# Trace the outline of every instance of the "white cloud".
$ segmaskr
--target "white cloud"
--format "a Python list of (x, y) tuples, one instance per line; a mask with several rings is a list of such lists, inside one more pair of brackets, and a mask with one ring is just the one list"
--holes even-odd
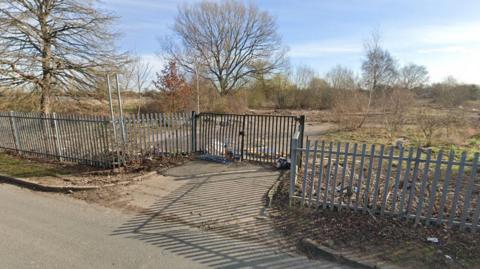
[(480, 22), (469, 22), (471, 23), (466, 23), (451, 25), (439, 25), (423, 27), (415, 29), (411, 29), (413, 34), (419, 42), (426, 44), (440, 44), (444, 45), (461, 44), (465, 44), (480, 43)]
[(394, 54), (398, 51), (401, 56), (401, 60), (406, 60), (424, 65), (428, 68), (432, 82), (442, 81), (446, 76), (451, 75), (463, 82), (480, 84), (480, 34), (480, 22), (475, 22), (447, 25), (434, 25), (409, 29), (406, 29), (398, 34), (397, 38), (390, 40), (389, 44), (394, 44)]
[(425, 60), (427, 66), (433, 81), (440, 81), (449, 75), (451, 75), (461, 81), (467, 83), (473, 83), (480, 84), (480, 50), (475, 51), (447, 54), (442, 56), (437, 54), (433, 55)]
[(417, 52), (423, 54), (427, 54), (446, 53), (463, 53), (471, 51), (469, 48), (462, 46), (442, 46), (438, 47), (435, 47), (419, 49), (418, 48)]

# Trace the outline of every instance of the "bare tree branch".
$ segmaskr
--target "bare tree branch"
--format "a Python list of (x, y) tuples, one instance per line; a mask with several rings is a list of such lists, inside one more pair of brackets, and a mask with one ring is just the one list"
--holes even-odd
[(427, 68), (424, 66), (413, 64), (408, 64), (400, 69), (399, 76), (399, 84), (401, 88), (408, 89), (413, 89), (418, 87), (422, 87), (429, 80)]
[(380, 34), (375, 30), (371, 35), (369, 40), (364, 43), (365, 54), (365, 58), (362, 64), (363, 79), (368, 89), (374, 91), (378, 90), (382, 87), (386, 87), (390, 86), (394, 83), (398, 73), (397, 70), (397, 66), (396, 62), (390, 54), (388, 50), (383, 49), (381, 46)]
[(385, 89), (393, 85), (397, 78), (397, 66), (396, 62), (390, 54), (388, 50), (382, 49), (381, 44), (380, 35), (378, 31), (373, 31), (369, 40), (365, 41), (364, 45), (365, 53), (365, 58), (362, 64), (363, 79), (369, 92), (367, 107), (362, 118), (359, 122), (357, 128), (360, 128), (364, 123), (369, 114), (373, 96), (375, 92), (381, 90), (384, 96), (385, 94)]
[(277, 33), (276, 21), (266, 12), (261, 11), (253, 4), (245, 5), (239, 1), (228, 0), (221, 2), (202, 1), (198, 3), (180, 6), (173, 30), (181, 42), (177, 44), (170, 43), (166, 48), (167, 52), (171, 58), (177, 62), (180, 67), (193, 74), (200, 62), (206, 72), (201, 76), (212, 82), (220, 94), (224, 95), (244, 85), (249, 78), (255, 77), (259, 74), (272, 72), (282, 64), (284, 60), (285, 51), (281, 45), (281, 41)]
[(0, 86), (21, 86), (28, 89), (39, 91), (41, 98), (40, 103), (42, 112), (50, 112), (51, 99), (60, 92), (71, 93), (74, 89), (78, 91), (88, 91), (94, 86), (99, 74), (114, 69), (125, 59), (125, 55), (117, 54), (114, 44), (116, 34), (109, 31), (109, 27), (115, 17), (93, 8), (94, 1), (56, 0), (0, 0)]
[(353, 71), (347, 68), (337, 65), (329, 71), (326, 75), (326, 79), (329, 84), (333, 89), (344, 90), (354, 90), (358, 88), (358, 84), (357, 79)]

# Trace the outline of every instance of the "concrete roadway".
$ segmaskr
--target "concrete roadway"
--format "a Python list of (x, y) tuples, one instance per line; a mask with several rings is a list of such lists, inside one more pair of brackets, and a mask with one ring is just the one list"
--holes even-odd
[[(336, 265), (327, 262), (311, 261), (302, 256), (286, 254), (276, 249), (252, 242), (247, 242), (220, 234), (196, 229), (180, 224), (172, 226), (168, 229), (153, 232), (143, 240), (123, 234), (117, 235), (116, 231), (132, 219), (132, 215), (122, 213), (116, 210), (86, 203), (64, 195), (36, 192), (0, 183), (0, 268), (171, 268), (341, 268)], [(214, 250), (211, 246), (216, 244), (219, 248)], [(208, 262), (204, 262), (207, 256)]]
[(172, 255), (140, 241), (121, 237), (110, 236), (113, 230), (127, 220), (129, 216), (123, 215), (112, 210), (85, 203), (81, 201), (58, 195), (39, 193), (7, 185), (0, 184), (0, 268), (147, 268), (202, 268), (200, 265), (178, 256)]

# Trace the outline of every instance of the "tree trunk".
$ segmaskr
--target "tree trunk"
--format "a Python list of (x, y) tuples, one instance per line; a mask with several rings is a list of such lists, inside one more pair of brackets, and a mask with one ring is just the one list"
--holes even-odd
[(42, 113), (47, 114), (51, 113), (50, 112), (51, 103), (50, 90), (50, 85), (48, 84), (44, 85), (42, 80), (41, 91), (40, 108)]
[(370, 109), (372, 101), (372, 97), (374, 93), (374, 92), (377, 88), (377, 80), (376, 71), (374, 70), (372, 85), (372, 88), (370, 89), (368, 102), (366, 111), (365, 112), (362, 118), (357, 126), (357, 129), (362, 127), (366, 120), (370, 111)]
[(373, 90), (370, 90), (368, 102), (367, 107), (365, 113), (364, 113), (362, 118), (359, 123), (356, 127), (358, 129), (362, 127), (366, 120), (370, 111), (370, 108), (372, 100)]
[(227, 95), (227, 84), (225, 80), (222, 76), (218, 76), (217, 79), (218, 77), (219, 89), (219, 94), (220, 96), (224, 96)]
[(42, 78), (40, 82), (41, 96), (40, 104), (42, 113), (46, 114), (50, 113), (51, 101), (52, 74), (52, 38), (48, 24), (47, 20), (48, 16), (48, 2), (46, 6), (42, 6), (42, 10), (39, 16), (39, 20), (42, 36)]

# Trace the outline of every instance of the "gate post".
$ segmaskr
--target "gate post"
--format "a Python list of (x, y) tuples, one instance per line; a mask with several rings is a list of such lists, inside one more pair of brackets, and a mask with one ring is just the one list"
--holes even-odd
[(299, 137), (300, 133), (298, 131), (293, 137), (291, 143), (291, 147), (290, 168), (290, 178), (289, 199), (289, 206), (293, 206), (293, 197), (295, 190), (296, 179), (297, 169), (297, 154), (299, 143)]
[(242, 118), (242, 129), (239, 135), (241, 135), (241, 149), (240, 147), (241, 155), (241, 161), (245, 160), (244, 159), (244, 143), (245, 133), (246, 115), (244, 114)]
[(303, 147), (304, 139), (303, 140), (304, 136), (305, 120), (305, 115), (301, 115), (299, 119), (299, 146), (302, 147)]
[[(299, 127), (298, 146), (299, 148), (303, 148), (304, 142), (304, 138), (305, 120), (305, 115), (301, 115), (299, 118)], [(303, 152), (301, 150), (300, 155), (300, 159), (298, 165), (300, 167), (302, 167), (302, 156)]]

